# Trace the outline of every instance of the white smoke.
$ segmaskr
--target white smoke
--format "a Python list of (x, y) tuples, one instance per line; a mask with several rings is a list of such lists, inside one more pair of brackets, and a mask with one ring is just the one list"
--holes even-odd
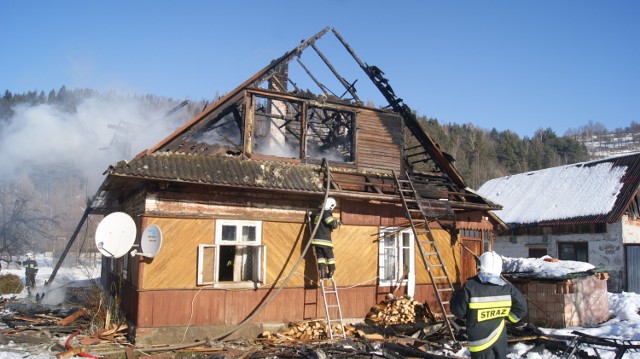
[(75, 166), (87, 178), (90, 190), (96, 190), (104, 178), (102, 174), (109, 165), (121, 160), (129, 160), (143, 150), (151, 147), (166, 137), (186, 120), (184, 113), (176, 112), (170, 117), (165, 116), (171, 106), (168, 101), (161, 102), (168, 107), (158, 106), (159, 101), (149, 101), (139, 97), (122, 96), (112, 93), (108, 95), (98, 95), (81, 100), (73, 110), (66, 112), (56, 105), (40, 104), (33, 106), (21, 105), (13, 108), (14, 116), (0, 128), (0, 167), (3, 173), (2, 180), (18, 179), (24, 172), (37, 168), (62, 164)]

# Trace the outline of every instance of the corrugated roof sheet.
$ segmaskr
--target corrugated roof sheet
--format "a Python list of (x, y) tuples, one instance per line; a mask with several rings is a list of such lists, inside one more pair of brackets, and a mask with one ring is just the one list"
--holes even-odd
[(136, 177), (157, 180), (166, 180), (195, 183), (284, 190), (308, 191), (315, 192), (322, 191), (322, 185), (319, 173), (319, 166), (278, 162), (247, 160), (231, 157), (209, 156), (167, 152), (150, 154), (130, 161), (121, 161), (109, 167), (107, 171), (110, 175)]
[(502, 205), (503, 209), (494, 213), (510, 226), (541, 224), (548, 225), (569, 224), (606, 223), (618, 221), (635, 195), (640, 181), (640, 152), (600, 160), (561, 166), (503, 177), (491, 180), (482, 185), (478, 192), (485, 197)]

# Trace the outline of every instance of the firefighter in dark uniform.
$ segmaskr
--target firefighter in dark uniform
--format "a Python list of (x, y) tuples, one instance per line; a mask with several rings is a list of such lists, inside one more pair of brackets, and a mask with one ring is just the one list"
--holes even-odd
[(320, 210), (316, 211), (312, 216), (313, 226), (316, 226), (319, 221), (320, 223), (314, 237), (311, 242), (315, 249), (316, 253), (317, 262), (320, 279), (331, 278), (335, 271), (335, 261), (333, 251), (333, 244), (331, 236), (332, 231), (340, 226), (341, 222), (337, 220), (333, 217), (332, 211), (336, 206), (336, 201), (332, 197), (328, 197), (324, 205), (324, 210), (322, 214), (322, 218), (320, 218)]
[(35, 277), (39, 270), (37, 262), (35, 261), (33, 253), (30, 252), (26, 254), (26, 260), (22, 261), (17, 261), (16, 263), (23, 266), (25, 269), (25, 278), (26, 286), (29, 292), (31, 288), (35, 288), (36, 284)]
[(505, 320), (515, 323), (520, 321), (527, 312), (527, 302), (523, 295), (511, 284), (501, 278), (502, 266), (502, 259), (496, 252), (486, 252), (480, 256), (480, 270), (477, 276), (469, 279), (453, 296), (450, 305), (452, 313), (457, 317), (465, 320), (468, 334), (471, 358), (506, 358), (507, 344), (507, 337), (505, 325)]

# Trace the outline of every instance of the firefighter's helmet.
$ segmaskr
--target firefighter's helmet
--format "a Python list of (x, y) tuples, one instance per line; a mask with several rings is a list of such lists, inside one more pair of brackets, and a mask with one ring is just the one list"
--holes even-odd
[(336, 206), (336, 202), (334, 198), (330, 197), (328, 197), (325, 203), (324, 209), (327, 210), (333, 210)]
[(492, 251), (483, 253), (480, 257), (480, 272), (489, 274), (497, 276), (500, 276), (502, 272), (502, 260), (501, 256), (496, 253)]
[(32, 252), (28, 252), (27, 254), (26, 252), (26, 258), (29, 259), (34, 259), (34, 256)]

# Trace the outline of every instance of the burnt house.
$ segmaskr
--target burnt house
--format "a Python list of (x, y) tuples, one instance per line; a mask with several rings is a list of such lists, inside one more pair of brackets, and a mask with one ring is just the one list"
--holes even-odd
[(638, 198), (638, 190), (640, 183), (640, 153), (630, 153), (603, 159), (555, 167), (493, 179), (482, 185), (478, 192), (504, 207), (494, 213), (508, 225), (508, 230), (499, 232), (494, 239), (497, 252), (509, 257), (525, 257), (536, 258), (547, 255), (564, 260), (572, 260), (586, 262), (608, 271), (607, 289), (611, 292), (640, 292), (640, 272), (638, 267), (640, 251), (640, 228)]
[[(138, 343), (166, 343), (168, 338), (209, 338), (251, 321), (232, 335), (254, 335), (269, 326), (325, 316), (313, 253), (306, 250), (309, 237), (308, 215), (329, 195), (338, 200), (334, 214), (344, 223), (333, 235), (337, 268), (335, 280), (339, 288), (343, 317), (360, 319), (388, 293), (408, 294), (434, 309), (445, 309), (452, 288), (476, 273), (474, 256), (491, 247), (494, 222), (489, 211), (500, 208), (469, 189), (449, 158), (422, 128), (410, 108), (397, 97), (381, 69), (363, 63), (336, 30), (326, 28), (278, 58), (154, 146), (131, 159), (111, 165), (91, 207), (93, 215), (122, 211), (134, 218), (139, 233), (150, 224), (160, 228), (164, 239), (161, 250), (153, 258), (125, 255), (119, 258), (104, 258), (102, 280), (130, 323)], [(346, 80), (323, 52), (318, 41), (332, 35), (364, 77)], [(384, 107), (366, 106), (357, 94), (355, 83), (372, 85), (389, 103)], [(339, 86), (331, 89), (306, 63), (302, 53), (314, 55)], [(292, 78), (294, 66), (320, 89), (317, 93), (298, 87), (299, 82)]]

